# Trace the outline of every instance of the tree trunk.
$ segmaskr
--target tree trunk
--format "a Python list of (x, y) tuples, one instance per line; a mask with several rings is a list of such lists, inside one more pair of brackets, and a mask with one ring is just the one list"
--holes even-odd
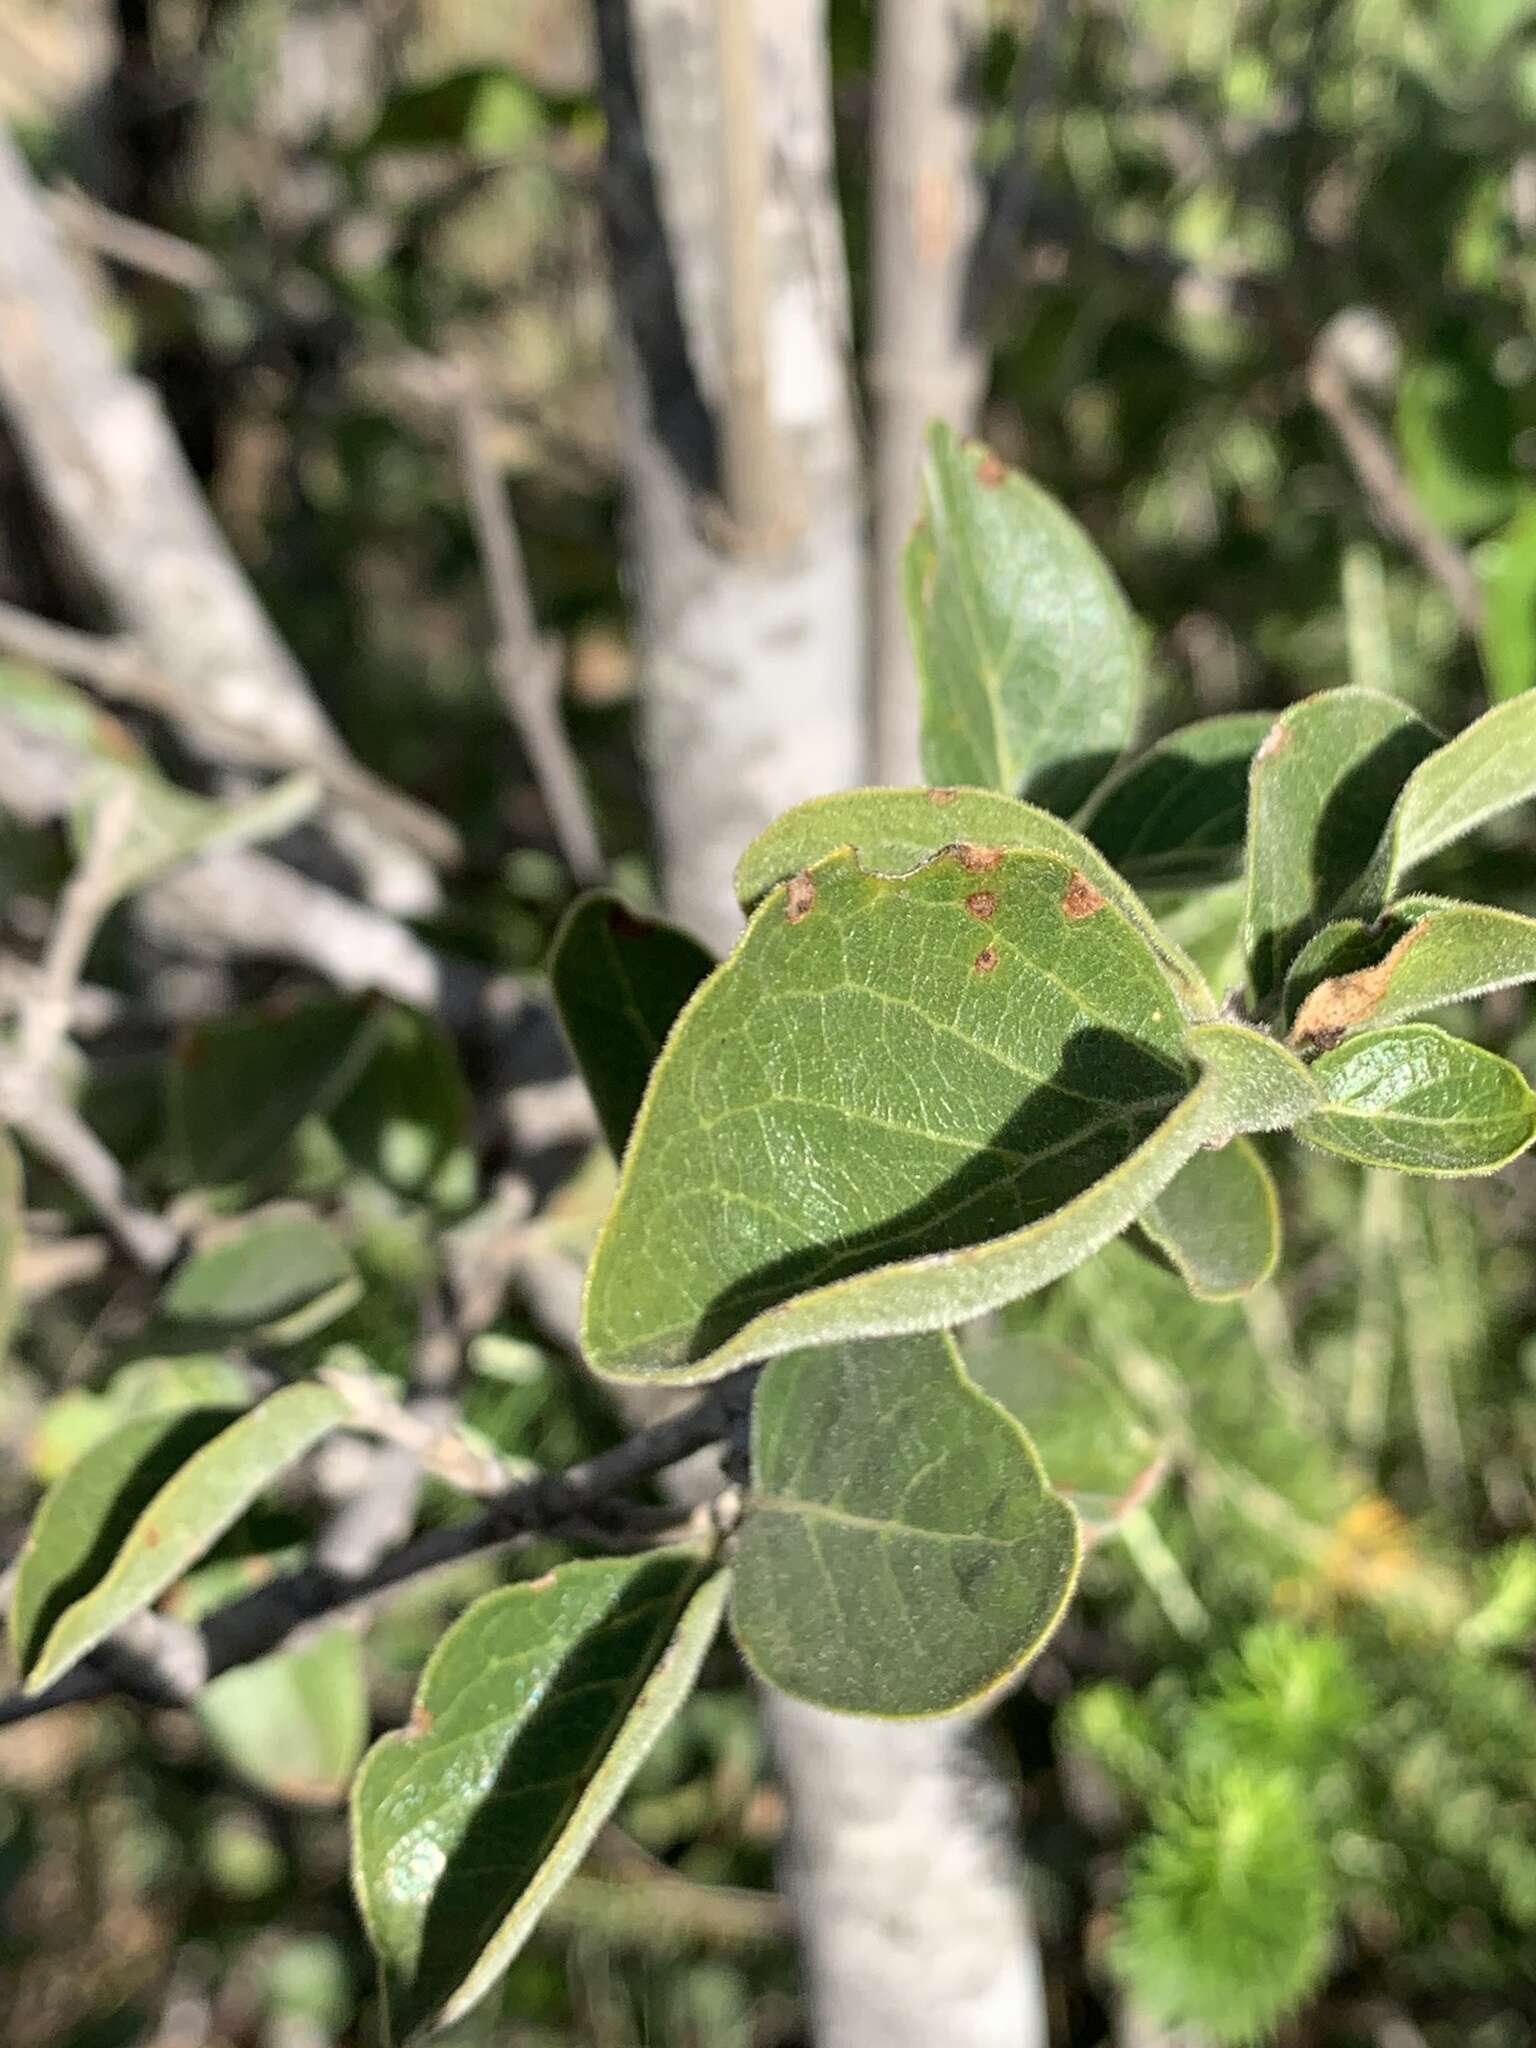
[(962, 431), (970, 427), (984, 391), (987, 357), (965, 323), (966, 283), (983, 206), (976, 161), (979, 136), (973, 77), (986, 27), (986, 0), (881, 0), (872, 106), (872, 292), (869, 373), (876, 431), (873, 486), (874, 659), (872, 696), (875, 780), (902, 785), (919, 780), (917, 682), (905, 609), (902, 559), (916, 514), (925, 430), (938, 417)]
[[(657, 818), (664, 892), (673, 913), (721, 948), (739, 928), (730, 872), (748, 840), (793, 802), (861, 779), (866, 761), (864, 516), (847, 358), (847, 285), (833, 175), (823, 0), (759, 0), (755, 78), (730, 80), (731, 122), (723, 123), (720, 66), (738, 59), (708, 0), (597, 0), (609, 153), (606, 194), (629, 495), (629, 576), (642, 656), (642, 731)], [(820, 2048), (1032, 2048), (1044, 2041), (1039, 1980), (1005, 1794), (978, 1761), (971, 1733), (952, 1724), (874, 1725), (831, 1716), (768, 1693), (763, 1704), (790, 1808), (785, 1876), (800, 1932), (814, 2036)], [(754, 183), (762, 198), (757, 220), (740, 217)], [(747, 0), (718, 0), (750, 17)]]

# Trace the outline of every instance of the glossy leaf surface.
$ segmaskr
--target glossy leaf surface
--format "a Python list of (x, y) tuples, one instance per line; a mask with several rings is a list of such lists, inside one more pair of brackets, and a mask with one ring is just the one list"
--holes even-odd
[(1536, 1099), (1520, 1071), (1505, 1059), (1426, 1024), (1406, 1024), (1360, 1034), (1316, 1061), (1311, 1072), (1330, 1100), (1328, 1110), (1299, 1124), (1298, 1134), (1321, 1147), (1364, 1163), (1409, 1172), (1451, 1177), (1494, 1172), (1522, 1152), (1536, 1136)]
[(691, 1689), (723, 1607), (727, 1582), (690, 1549), (671, 1549), (634, 1558), (578, 1562), (483, 1597), (442, 1638), (425, 1669), (410, 1725), (375, 1744), (356, 1777), (352, 1801), (354, 1886), (382, 1967), (392, 2018), (401, 2037), (461, 2016), (481, 1998), (516, 1955), (552, 1895), (570, 1875), (661, 1731)]

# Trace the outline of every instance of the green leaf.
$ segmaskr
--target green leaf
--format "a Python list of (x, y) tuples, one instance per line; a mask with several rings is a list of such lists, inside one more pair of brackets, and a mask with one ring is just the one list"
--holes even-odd
[(1493, 699), (1506, 701), (1536, 687), (1536, 500), (1532, 500), (1478, 552), (1476, 565), (1484, 596), (1484, 618), (1480, 641)]
[(384, 1973), (393, 2020), (401, 2037), (463, 2016), (515, 1958), (554, 1892), (569, 1877), (660, 1733), (689, 1693), (718, 1624), (727, 1584), (695, 1550), (678, 1548), (633, 1558), (572, 1563), (530, 1583), (509, 1586), (482, 1598), (442, 1638), (425, 1669), (410, 1725), (376, 1743), (356, 1777), (353, 1793), (353, 1878), (361, 1910)]
[(575, 901), (555, 936), (547, 969), (563, 1029), (593, 1100), (600, 1125), (615, 1156), (622, 1155), (660, 1048), (690, 996), (716, 965), (712, 957), (696, 940), (673, 926), (638, 915), (612, 894), (597, 891)]
[(473, 1101), (452, 1041), (438, 1023), (416, 1011), (392, 1005), (379, 1012), (370, 1054), (358, 1078), (343, 1094), (328, 1119), (333, 1134), (354, 1163), (402, 1196), (457, 1211), (474, 1200), (476, 1171), (472, 1139)]
[(1250, 777), (1248, 871), (1244, 934), (1252, 991), (1261, 1005), (1278, 993), (1292, 959), (1370, 864), (1396, 799), (1416, 767), (1437, 746), (1436, 736), (1413, 712), (1391, 699), (1366, 690), (1343, 688), (1306, 700), (1280, 715), (1255, 756)]
[(369, 1737), (369, 1706), (361, 1640), (351, 1629), (329, 1630), (311, 1643), (232, 1669), (214, 1680), (197, 1696), (196, 1713), (212, 1746), (238, 1773), (271, 1797), (301, 1805), (337, 1805), (343, 1800)]
[(952, 1338), (941, 1333), (792, 1354), (774, 1361), (758, 1385), (753, 1412), (752, 1481), (737, 1542), (731, 1608), (733, 1629), (748, 1661), (763, 1679), (791, 1695), (838, 1712), (901, 1718), (941, 1715), (977, 1703), (1022, 1671), (1055, 1628), (1075, 1585), (1080, 1544), (1073, 1512), (1049, 1487), (1028, 1436), (1007, 1411), (969, 1382)]
[(1412, 1173), (1450, 1177), (1494, 1172), (1522, 1152), (1536, 1136), (1536, 1098), (1518, 1069), (1505, 1059), (1428, 1025), (1408, 1024), (1361, 1034), (1316, 1061), (1310, 1071), (1328, 1098), (1329, 1108), (1298, 1123), (1297, 1134), (1324, 1149), (1363, 1163)]
[(1341, 908), (1369, 911), (1390, 900), (1403, 874), (1498, 814), (1536, 796), (1536, 692), (1496, 707), (1421, 762), (1405, 783), (1362, 882)]
[(245, 1339), (275, 1344), (300, 1341), (340, 1315), (360, 1298), (362, 1286), (347, 1252), (317, 1216), (288, 1214), (248, 1223), (215, 1244), (192, 1254), (175, 1274), (159, 1299), (158, 1312), (164, 1323), (186, 1337), (209, 1341)]
[(218, 1187), (245, 1180), (271, 1163), (307, 1116), (329, 1109), (358, 1075), (382, 1031), (382, 1013), (373, 1006), (349, 1000), (311, 1002), (282, 1015), (256, 1009), (216, 1019), (193, 1028), (178, 1042), (167, 1069), (168, 1123), (182, 1167), (194, 1186)]
[(1326, 927), (1296, 961), (1286, 987), (1286, 1011), (1292, 1019), (1290, 1041), (1294, 1046), (1327, 1048), (1367, 1025), (1380, 1027), (1536, 978), (1536, 920), (1510, 912), (1435, 898), (1406, 898), (1376, 927), (1350, 920)]
[(987, 791), (970, 789), (866, 789), (812, 799), (790, 810), (748, 847), (736, 869), (735, 886), (744, 909), (750, 909), (770, 890), (842, 848), (853, 849), (866, 872), (894, 878), (908, 874), (957, 844), (1050, 853), (1068, 861), (1127, 918), (1160, 955), (1191, 1017), (1208, 1018), (1215, 1014), (1215, 1001), (1196, 967), (1163, 935), (1146, 907), (1112, 866), (1084, 836), (1039, 807)]
[(572, 102), (542, 93), (517, 73), (499, 65), (464, 69), (397, 89), (388, 99), (373, 130), (355, 150), (358, 156), (377, 150), (455, 150), (479, 157), (497, 157), (528, 146), (544, 133), (550, 113), (567, 112)]
[(35, 1515), (19, 1559), (10, 1612), (11, 1644), (18, 1668), (25, 1672), (35, 1663), (48, 1633), (63, 1612), (103, 1577), (145, 1508), (188, 1459), (235, 1419), (240, 1410), (224, 1405), (192, 1409), (175, 1406), (118, 1422), (111, 1432), (71, 1461), (49, 1489)]
[(1232, 1300), (1249, 1292), (1272, 1275), (1282, 1246), (1278, 1192), (1262, 1157), (1248, 1141), (1239, 1138), (1219, 1150), (1197, 1152), (1139, 1219), (1139, 1226), (1177, 1270), (1197, 1299), (1216, 1302)]
[(24, 1180), (18, 1151), (4, 1128), (0, 1126), (0, 1368), (6, 1363), (10, 1340), (17, 1320), (19, 1305), (17, 1266), (24, 1241)]
[(132, 810), (127, 830), (117, 847), (111, 870), (113, 895), (122, 898), (190, 859), (278, 837), (294, 828), (314, 811), (322, 794), (320, 783), (307, 773), (290, 776), (244, 799), (215, 803), (182, 790), (152, 772), (113, 768), (94, 773), (74, 814), (74, 834), (81, 856), (101, 825), (104, 804), (126, 790), (131, 792)]
[(1198, 721), (1169, 736), (1115, 773), (1095, 796), (1077, 822), (1103, 854), (1138, 888), (1196, 888), (1223, 881), (1239, 872), (1246, 836), (1250, 763), (1274, 721), (1266, 713), (1235, 713)]
[[(128, 1426), (80, 1462), (45, 1500), (23, 1554), (12, 1623), (30, 1694), (45, 1690), (131, 1615), (154, 1601), (213, 1545), (267, 1486), (346, 1416), (343, 1402), (323, 1386), (297, 1385), (281, 1389), (251, 1411), (229, 1422), (224, 1411), (197, 1410)], [(35, 1656), (28, 1655), (44, 1617), (52, 1615), (67, 1585), (69, 1604), (59, 1607)], [(83, 1501), (90, 1530), (89, 1549), (73, 1520)], [(141, 1507), (146, 1460), (158, 1484)], [(129, 1468), (122, 1448), (126, 1439), (137, 1454)], [(208, 1422), (228, 1421), (211, 1437), (203, 1433)], [(129, 1505), (137, 1510), (123, 1534)]]
[(1107, 1539), (1127, 1516), (1144, 1506), (1167, 1464), (1162, 1446), (1144, 1425), (1112, 1374), (1052, 1339), (1013, 1326), (1015, 1319), (1006, 1310), (1001, 1318), (972, 1327), (960, 1339), (968, 1377), (1012, 1415), (1027, 1432), (1052, 1487), (1069, 1501), (1080, 1520), (1087, 1545)]
[(1202, 1144), (1292, 1120), (1318, 1101), (1306, 1069), (1261, 1035), (1223, 1024), (1187, 1028), (1158, 959), (1122, 915), (1067, 863), (1048, 855), (963, 848), (900, 880), (867, 874), (850, 854), (833, 855), (764, 900), (736, 951), (694, 997), (658, 1061), (588, 1273), (582, 1344), (595, 1368), (619, 1378), (699, 1379), (807, 1344), (951, 1325), (1047, 1283), (1133, 1221)]
[(1088, 536), (1052, 498), (978, 444), (960, 442), (946, 426), (929, 430), (923, 512), (906, 556), (906, 593), (921, 688), (923, 773), (931, 784), (973, 785), (1028, 797), (1064, 813), (1080, 804), (1125, 748), (1131, 736), (1142, 687), (1143, 664), (1138, 629), (1115, 579)]
[(1434, 524), (1458, 537), (1477, 535), (1510, 514), (1518, 488), (1511, 447), (1515, 429), (1510, 394), (1481, 359), (1466, 351), (1411, 363), (1400, 380), (1396, 421), (1397, 436), (1414, 498)]

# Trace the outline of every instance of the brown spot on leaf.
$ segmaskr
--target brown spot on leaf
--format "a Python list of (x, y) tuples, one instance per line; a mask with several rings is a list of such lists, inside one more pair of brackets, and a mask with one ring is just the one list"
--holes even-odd
[(1003, 862), (1003, 852), (1001, 848), (962, 843), (953, 850), (963, 869), (970, 873), (983, 873), (993, 871)]
[(1065, 916), (1069, 921), (1081, 921), (1092, 917), (1106, 906), (1106, 899), (1079, 870), (1073, 870), (1070, 882), (1062, 903)]
[(1297, 1012), (1290, 1035), (1291, 1046), (1329, 1051), (1350, 1031), (1366, 1023), (1378, 1009), (1403, 958), (1429, 928), (1434, 919), (1426, 918), (1407, 932), (1378, 964), (1321, 982), (1309, 993)]
[(163, 1540), (163, 1534), (157, 1526), (152, 1524), (145, 1527), (141, 1533), (141, 1540), (144, 1548), (152, 1550), (158, 1548)]
[(1000, 957), (997, 947), (989, 945), (977, 955), (973, 964), (975, 973), (986, 975), (994, 971), (999, 963)]
[(984, 488), (997, 488), (1005, 481), (1007, 474), (1006, 467), (990, 449), (982, 449), (975, 473), (978, 481)]
[(1266, 735), (1255, 756), (1255, 763), (1262, 762), (1281, 753), (1289, 746), (1291, 738), (1289, 729), (1282, 720), (1277, 720)]
[(929, 801), (936, 806), (941, 807), (949, 805), (956, 799), (958, 792), (955, 788), (933, 788), (928, 791)]
[(430, 1735), (434, 1726), (434, 1716), (422, 1701), (417, 1701), (413, 1706), (407, 1728), (408, 1736), (419, 1738)]
[(966, 910), (977, 919), (988, 920), (996, 915), (999, 904), (999, 898), (995, 892), (988, 890), (978, 890), (966, 897)]
[(797, 924), (809, 916), (815, 905), (817, 893), (816, 885), (808, 871), (802, 871), (790, 880), (787, 891), (786, 921), (791, 924)]

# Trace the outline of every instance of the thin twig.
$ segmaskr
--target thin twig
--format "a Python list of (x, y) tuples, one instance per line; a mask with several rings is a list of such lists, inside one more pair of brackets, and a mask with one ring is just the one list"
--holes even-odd
[(229, 279), (218, 261), (198, 245), (110, 209), (77, 187), (64, 186), (48, 193), (50, 211), (66, 233), (106, 258), (194, 293), (228, 289)]
[(1357, 399), (1348, 374), (1331, 347), (1326, 329), (1314, 348), (1308, 364), (1308, 389), (1313, 401), (1335, 431), (1358, 480), (1380, 522), (1406, 546), (1429, 576), (1443, 587), (1462, 626), (1474, 638), (1481, 633), (1484, 615), (1483, 595), (1475, 573), (1462, 551), (1435, 525), (1419, 503), (1384, 433)]
[(118, 856), (131, 830), (137, 805), (137, 793), (126, 777), (106, 792), (92, 819), (84, 853), (59, 898), (37, 977), (22, 1006), (16, 1053), (20, 1062), (40, 1078), (46, 1075), (67, 1032), (88, 953), (102, 921), (114, 900)]
[(107, 1672), (95, 1655), (42, 1694), (0, 1699), (0, 1727), (22, 1721), (64, 1704), (124, 1691), (163, 1705), (168, 1695), (185, 1703), (220, 1673), (270, 1654), (297, 1632), (371, 1602), (402, 1585), (486, 1551), (558, 1533), (616, 1495), (730, 1434), (738, 1420), (746, 1369), (687, 1408), (564, 1472), (519, 1482), (469, 1521), (427, 1531), (394, 1549), (363, 1573), (344, 1576), (315, 1563), (212, 1614), (198, 1632), (202, 1654), (190, 1671), (185, 1636), (179, 1629), (173, 1645), (176, 1669), (159, 1669), (150, 1646), (134, 1643), (140, 1676)]
[(97, 635), (68, 628), (0, 601), (0, 650), (82, 681), (114, 700), (130, 703), (169, 717), (228, 761), (310, 771), (332, 798), (352, 806), (438, 865), (453, 865), (463, 850), (457, 831), (436, 812), (383, 781), (351, 758), (323, 748), (291, 743), (283, 732), (232, 722), (201, 696), (190, 696), (150, 662), (130, 637)]
[(501, 480), (489, 454), (487, 420), (471, 373), (458, 368), (447, 375), (454, 403), (460, 462), (494, 626), (490, 666), (508, 714), (522, 744), (549, 815), (551, 827), (574, 877), (587, 886), (600, 881), (607, 869), (582, 774), (559, 712), (563, 659), (557, 642), (539, 636), (522, 551)]
[(132, 1203), (121, 1166), (75, 1111), (56, 1095), (47, 1081), (16, 1061), (0, 1061), (0, 1119), (14, 1128), (23, 1139), (76, 1189), (133, 1259), (147, 1270), (159, 1272), (172, 1260), (181, 1242), (178, 1231), (167, 1220)]

